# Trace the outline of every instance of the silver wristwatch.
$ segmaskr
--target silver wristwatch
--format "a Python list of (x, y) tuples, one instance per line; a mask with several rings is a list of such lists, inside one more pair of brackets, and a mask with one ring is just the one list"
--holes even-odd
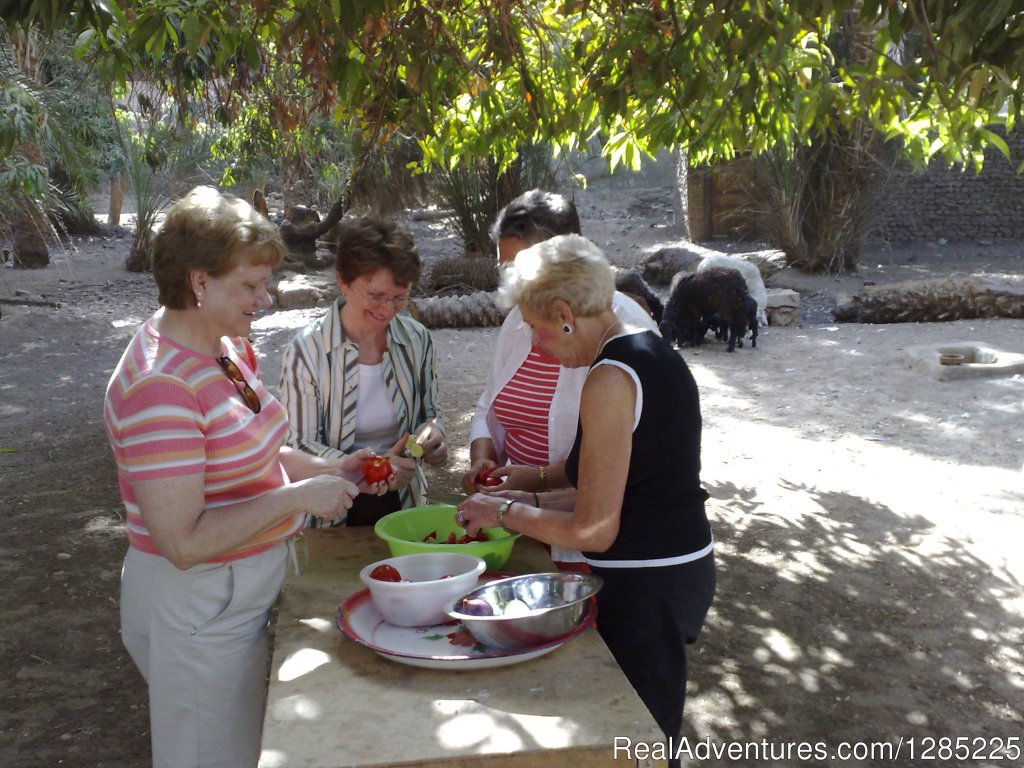
[(508, 531), (503, 522), (504, 515), (509, 511), (514, 502), (510, 500), (505, 500), (498, 508), (496, 517), (497, 521), (497, 525)]

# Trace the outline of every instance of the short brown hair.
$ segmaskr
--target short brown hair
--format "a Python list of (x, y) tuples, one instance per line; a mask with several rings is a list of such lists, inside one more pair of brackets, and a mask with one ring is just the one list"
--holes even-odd
[(208, 186), (198, 186), (176, 201), (169, 210), (163, 225), (154, 239), (153, 273), (159, 292), (159, 303), (169, 309), (182, 310), (196, 305), (189, 279), (190, 271), (204, 271), (216, 278), (236, 268), (244, 254), (251, 264), (268, 264), (274, 269), (281, 263), (287, 251), (275, 225), (242, 199)]
[(344, 282), (349, 283), (359, 277), (372, 274), (383, 268), (389, 270), (396, 284), (412, 288), (418, 281), (422, 270), (422, 261), (411, 235), (402, 227), (393, 222), (374, 216), (366, 216), (342, 221), (337, 228), (335, 271)]

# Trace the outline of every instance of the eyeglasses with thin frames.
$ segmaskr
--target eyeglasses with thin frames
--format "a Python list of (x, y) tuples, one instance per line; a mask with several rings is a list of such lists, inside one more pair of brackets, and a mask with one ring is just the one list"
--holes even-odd
[(383, 294), (377, 293), (367, 293), (357, 284), (353, 283), (352, 285), (369, 304), (378, 306), (389, 302), (394, 308), (396, 312), (401, 311), (406, 305), (411, 297), (409, 293), (394, 297), (389, 297)]
[(237, 385), (241, 385), (240, 393), (245, 403), (255, 415), (261, 412), (262, 405), (258, 395), (248, 383), (245, 379), (242, 373), (233, 360), (226, 356), (217, 357), (217, 361), (229, 379)]

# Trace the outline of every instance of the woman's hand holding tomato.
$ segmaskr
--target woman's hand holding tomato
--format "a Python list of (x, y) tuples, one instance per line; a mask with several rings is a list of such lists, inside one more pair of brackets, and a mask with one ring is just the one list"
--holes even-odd
[(366, 458), (363, 463), (362, 472), (364, 477), (368, 483), (377, 483), (386, 481), (392, 475), (393, 471), (392, 465), (386, 457), (377, 455)]
[(497, 466), (495, 462), (487, 459), (478, 459), (463, 478), (463, 488), (467, 495), (480, 492), (485, 493), (522, 489), (536, 490), (538, 467), (525, 465), (509, 465)]
[(464, 475), (462, 479), (462, 484), (464, 492), (468, 495), (478, 492), (482, 489), (478, 484), (478, 477), (481, 472), (487, 472), (489, 473), (497, 467), (496, 462), (490, 459), (483, 458), (479, 458), (472, 463), (469, 469)]
[(509, 487), (506, 481), (508, 467), (502, 466), (500, 467), (490, 460), (482, 460), (475, 463), (468, 473), (463, 478), (464, 489), (468, 495), (478, 492), (488, 492), (499, 489), (503, 490)]
[(372, 450), (364, 448), (337, 458), (315, 457), (309, 457), (315, 464), (317, 474), (340, 477), (356, 485), (359, 493), (379, 495), (388, 491), (387, 477), (382, 481), (371, 482), (364, 471), (367, 460), (375, 456)]
[(478, 472), (475, 483), (479, 486), (488, 487), (493, 487), (501, 485), (505, 479), (493, 473), (498, 468), (494, 467), (489, 469), (484, 469)]

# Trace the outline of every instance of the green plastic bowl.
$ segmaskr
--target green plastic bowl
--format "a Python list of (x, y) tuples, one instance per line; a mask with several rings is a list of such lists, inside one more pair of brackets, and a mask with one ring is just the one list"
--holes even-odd
[(490, 537), (490, 541), (455, 544), (427, 543), (422, 540), (434, 530), (438, 539), (443, 541), (452, 531), (459, 537), (466, 532), (455, 523), (456, 507), (452, 505), (436, 504), (426, 506), (403, 509), (384, 516), (374, 526), (375, 533), (388, 544), (392, 556), (431, 552), (459, 552), (479, 557), (485, 561), (488, 570), (499, 570), (507, 563), (516, 540), (520, 534), (510, 533), (499, 527), (485, 529)]

